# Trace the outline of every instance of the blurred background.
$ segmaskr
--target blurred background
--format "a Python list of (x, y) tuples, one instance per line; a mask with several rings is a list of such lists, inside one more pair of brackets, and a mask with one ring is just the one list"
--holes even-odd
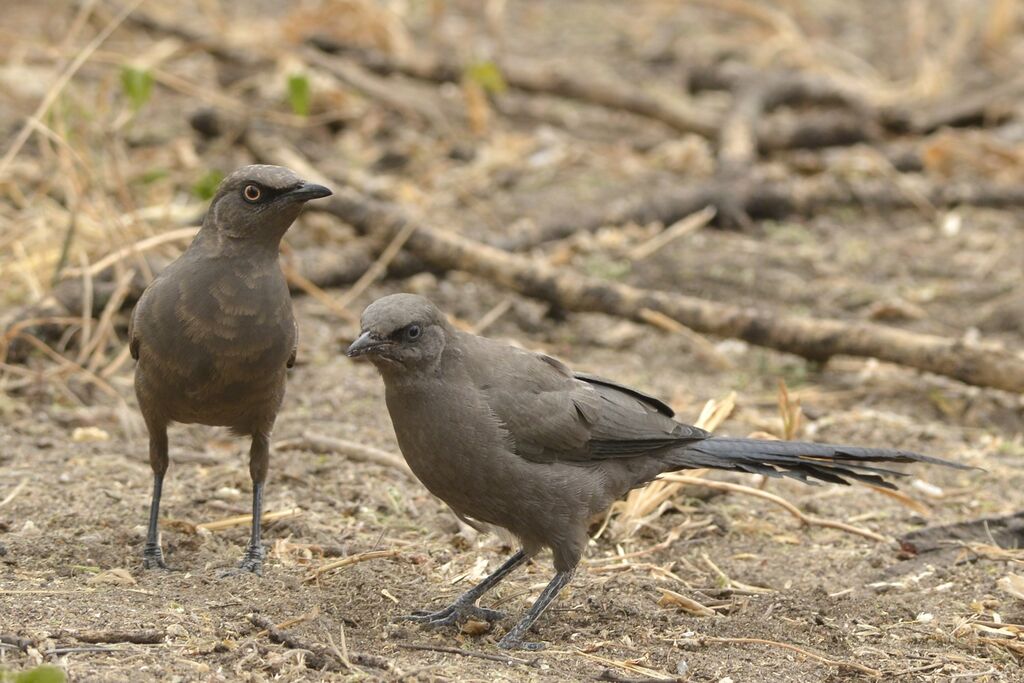
[[(405, 601), (454, 590), (501, 562), (503, 540), (475, 536), (380, 452), (397, 453), (375, 372), (342, 358), (364, 305), (386, 292), (413, 291), (432, 297), (464, 328), (517, 342), (666, 398), (684, 418), (730, 433), (904, 447), (984, 467), (981, 473), (914, 471), (900, 496), (723, 475), (636, 492), (596, 526), (591, 565), (543, 630), (572, 647), (547, 673), (513, 664), (507, 675), (577, 679), (604, 675), (749, 681), (750, 666), (771, 668), (775, 680), (818, 680), (850, 671), (835, 661), (857, 660), (886, 678), (1012, 680), (1024, 651), (1024, 585), (1020, 570), (1024, 346), (1024, 6), (1017, 0), (825, 0), (503, 0), (115, 1), (7, 0), (0, 23), (0, 578), (0, 628), (32, 644), (0, 648), (13, 669), (49, 660), (88, 680), (115, 680), (142, 665), (155, 676), (316, 677), (318, 668), (255, 630), (247, 616), (255, 608), (315, 643), (348, 630), (348, 647), (381, 655), (367, 672), (459, 679), (492, 675), (489, 661), (401, 648), (407, 640), (448, 641), (387, 625)], [(213, 569), (231, 561), (246, 523), (216, 524), (247, 511), (245, 445), (207, 427), (173, 431), (164, 548), (196, 576), (151, 577), (136, 566), (149, 487), (144, 432), (135, 408), (126, 316), (148, 282), (186, 247), (223, 175), (248, 162), (281, 164), (337, 190), (334, 199), (310, 206), (286, 237), (281, 253), (300, 324), (300, 357), (278, 425), (269, 491), (271, 563), (263, 583), (231, 585), (227, 610)], [(158, 630), (158, 644), (113, 644), (105, 650), (59, 654), (74, 633), (106, 624)], [(544, 559), (499, 598), (518, 610), (536, 595), (547, 570)], [(828, 654), (824, 662), (729, 640), (750, 635)], [(385, 548), (395, 553), (333, 573), (315, 573), (324, 561)], [(339, 678), (355, 672), (327, 650)], [(920, 541), (954, 535), (958, 545)], [(486, 647), (463, 633), (460, 647)]]

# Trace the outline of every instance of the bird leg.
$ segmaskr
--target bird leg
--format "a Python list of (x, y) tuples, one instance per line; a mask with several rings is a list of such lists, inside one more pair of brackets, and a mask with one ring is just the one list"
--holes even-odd
[(169, 463), (167, 434), (165, 425), (161, 426), (148, 425), (150, 434), (149, 454), (151, 467), (154, 473), (152, 494), (146, 542), (144, 547), (143, 560), (144, 569), (160, 568), (168, 569), (163, 557), (159, 536), (158, 523), (163, 481)]
[(263, 491), (269, 463), (269, 435), (258, 432), (253, 435), (250, 453), (250, 472), (253, 483), (251, 536), (243, 558), (238, 567), (221, 572), (221, 576), (227, 576), (250, 572), (262, 576), (262, 564), (265, 554), (261, 541), (261, 523), (263, 503)]
[(499, 641), (498, 646), (503, 649), (541, 650), (546, 646), (542, 643), (524, 641), (523, 637), (562, 589), (570, 582), (575, 570), (558, 571), (555, 576), (544, 589), (525, 616)]
[(514, 570), (527, 561), (528, 555), (521, 549), (513, 555), (495, 571), (460, 596), (449, 606), (437, 612), (417, 611), (400, 619), (422, 623), (430, 627), (437, 627), (460, 624), (471, 618), (477, 619), (492, 623), (505, 617), (504, 612), (475, 606), (476, 601)]

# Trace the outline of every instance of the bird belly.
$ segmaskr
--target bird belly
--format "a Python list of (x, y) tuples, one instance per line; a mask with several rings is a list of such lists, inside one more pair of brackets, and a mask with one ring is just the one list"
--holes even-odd
[(287, 352), (275, 348), (250, 360), (227, 360), (221, 355), (195, 344), (186, 344), (187, 353), (180, 353), (169, 359), (142, 350), (136, 374), (136, 386), (143, 411), (151, 407), (165, 418), (177, 422), (231, 427), (245, 434), (271, 426), (284, 394)]
[(589, 504), (604, 491), (599, 472), (576, 465), (531, 462), (517, 455), (502, 426), (485, 405), (440, 400), (429, 392), (422, 397), (398, 396), (389, 390), (387, 399), (399, 445), (406, 460), (415, 475), (432, 493), (443, 500), (459, 515), (505, 529), (520, 538), (525, 547), (560, 546), (570, 538), (574, 547), (579, 543), (574, 530), (586, 526), (574, 522), (589, 515)]

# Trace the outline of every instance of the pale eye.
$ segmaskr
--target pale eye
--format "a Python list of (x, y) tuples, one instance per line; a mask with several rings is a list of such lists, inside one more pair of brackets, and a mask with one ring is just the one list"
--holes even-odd
[(246, 200), (252, 203), (258, 202), (262, 195), (262, 192), (258, 186), (250, 184), (244, 188), (243, 195)]
[(414, 324), (409, 326), (406, 330), (406, 336), (408, 340), (413, 341), (419, 338), (421, 334), (421, 330), (420, 326)]

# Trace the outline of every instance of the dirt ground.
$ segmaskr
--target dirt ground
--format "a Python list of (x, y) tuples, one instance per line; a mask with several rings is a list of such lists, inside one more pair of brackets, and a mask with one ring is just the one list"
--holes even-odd
[[(440, 502), (397, 470), (302, 446), (310, 432), (397, 452), (380, 381), (371, 365), (352, 363), (342, 353), (354, 327), (310, 296), (295, 297), (301, 348), (276, 430), (266, 508), (293, 513), (264, 527), (269, 552), (263, 576), (217, 576), (240, 558), (247, 535), (246, 524), (210, 532), (194, 526), (248, 513), (250, 491), (245, 442), (210, 427), (176, 426), (170, 433), (172, 465), (164, 491), (162, 541), (171, 572), (143, 572), (140, 559), (151, 484), (143, 425), (135, 410), (130, 362), (108, 378), (120, 402), (71, 378), (65, 387), (43, 379), (0, 394), (0, 635), (30, 640), (31, 647), (0, 646), (0, 672), (51, 661), (80, 681), (167, 680), (544, 680), (835, 681), (867, 678), (850, 661), (898, 681), (1021, 681), (1021, 642), (991, 633), (1001, 623), (1024, 625), (1024, 603), (996, 583), (1024, 563), (1022, 525), (982, 524), (926, 534), (911, 545), (876, 541), (834, 528), (803, 527), (781, 507), (754, 496), (688, 487), (633, 532), (614, 522), (595, 540), (575, 579), (536, 627), (545, 651), (507, 655), (494, 644), (547, 583), (553, 570), (545, 553), (481, 600), (510, 614), (491, 634), (431, 632), (395, 619), (411, 610), (442, 605), (502, 562), (513, 549), (501, 538), (471, 534)], [(1024, 510), (1024, 402), (1020, 397), (868, 360), (837, 358), (824, 365), (734, 341), (711, 340), (732, 367), (711, 367), (681, 335), (603, 315), (564, 313), (462, 273), (427, 274), (376, 283), (351, 306), (356, 311), (386, 292), (413, 291), (429, 296), (453, 316), (472, 323), (507, 299), (511, 307), (486, 331), (667, 399), (685, 421), (695, 421), (706, 401), (736, 393), (736, 407), (718, 433), (782, 432), (776, 389), (781, 378), (804, 408), (803, 438), (909, 449), (983, 468), (969, 471), (914, 466), (900, 483), (914, 504), (862, 487), (810, 486), (772, 479), (764, 488), (805, 512), (898, 538), (923, 529), (1019, 514)], [(570, 240), (572, 266), (592, 275), (787, 313), (852, 320), (876, 318), (908, 330), (1024, 347), (1013, 303), (1024, 297), (1024, 224), (1016, 211), (962, 208), (951, 212), (838, 210), (741, 231), (705, 228), (640, 261), (624, 260), (621, 249), (651, 234), (638, 225)], [(383, 190), (414, 205), (428, 222), (480, 237), (518, 221), (573, 211), (648, 187), (700, 176), (670, 169), (661, 125), (555, 102), (578, 127), (539, 123), (523, 112), (498, 118), (471, 160), (459, 160), (448, 143), (377, 117), (336, 131), (312, 130), (299, 146), (333, 151), (313, 157), (377, 177)], [(744, 21), (673, 3), (509, 2), (504, 15), (505, 46), (513, 52), (571, 64), (576, 60), (664, 86), (672, 73), (652, 50), (687, 51), (690, 40), (736, 40)], [(144, 187), (139, 205), (172, 200), (207, 165), (226, 168), (247, 161), (243, 150), (197, 144), (184, 116), (196, 103), (170, 89), (151, 100), (151, 116), (132, 125), (126, 159), (172, 170)], [(823, 3), (815, 29), (882, 68), (902, 36), (883, 12)], [(327, 215), (307, 211), (288, 235), (291, 248), (328, 245), (352, 235)], [(10, 15), (39, 40), (56, 41), (74, 14), (47, 19), (38, 3), (15, 3)], [(468, 3), (450, 3), (440, 33), (450, 41), (483, 21)], [(80, 636), (97, 631), (161, 634), (156, 643), (89, 644)], [(700, 617), (660, 603), (665, 588), (714, 606), (718, 615)], [(164, 68), (213, 83), (209, 62), (191, 55)], [(308, 578), (321, 563), (369, 551), (394, 551), (389, 554)], [(352, 669), (322, 672), (310, 665), (310, 648), (351, 659)], [(106, 49), (126, 53), (152, 39), (124, 28)], [(261, 615), (299, 641), (285, 647), (252, 622)], [(428, 20), (421, 13), (405, 18), (415, 39), (424, 40)], [(102, 65), (83, 69), (84, 89), (106, 81)], [(93, 246), (94, 258), (117, 246), (117, 234)], [(200, 166), (180, 164), (182, 145), (200, 156)], [(720, 480), (758, 486), (756, 478), (713, 473)], [(33, 355), (27, 367), (44, 370), (53, 360)], [(124, 344), (123, 313), (110, 354)], [(861, 159), (854, 149), (838, 165)], [(95, 141), (89, 154), (108, 153)]]

